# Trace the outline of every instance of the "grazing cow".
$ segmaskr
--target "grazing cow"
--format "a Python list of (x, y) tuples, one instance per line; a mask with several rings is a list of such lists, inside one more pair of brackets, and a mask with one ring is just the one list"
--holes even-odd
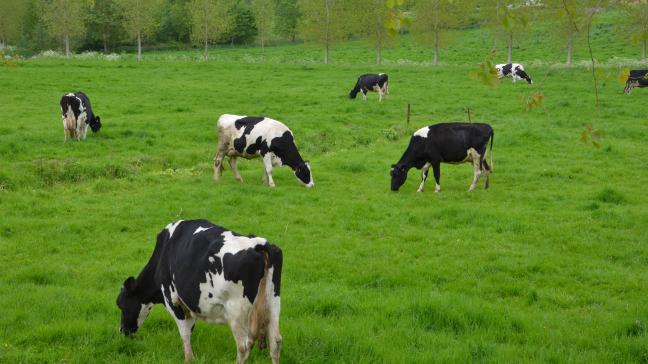
[(529, 84), (533, 84), (532, 80), (525, 71), (522, 65), (516, 63), (500, 64), (495, 65), (498, 74), (498, 78), (508, 77), (512, 77), (513, 83), (514, 83), (518, 80), (525, 79)]
[(275, 187), (272, 175), (273, 166), (288, 165), (294, 172), (299, 181), (306, 187), (313, 187), (314, 183), (309, 163), (303, 160), (294, 142), (293, 134), (288, 127), (279, 121), (264, 117), (243, 116), (224, 114), (218, 120), (219, 139), (216, 154), (214, 160), (214, 179), (219, 180), (222, 173), (224, 156), (229, 157), (229, 163), (237, 180), (242, 181), (242, 178), (237, 168), (237, 156), (249, 159), (261, 157), (264, 165), (263, 181), (271, 187)]
[(82, 92), (78, 92), (65, 94), (61, 99), (60, 103), (62, 115), (65, 137), (65, 142), (68, 138), (75, 138), (78, 140), (86, 138), (87, 129), (89, 125), (93, 132), (97, 132), (101, 127), (100, 117), (94, 114), (88, 97)]
[(255, 342), (263, 349), (268, 343), (273, 364), (278, 364), (282, 339), (279, 330), (280, 298), (280, 287), (282, 264), (282, 250), (263, 238), (252, 236), (243, 236), (205, 220), (181, 220), (170, 224), (158, 234), (156, 246), (150, 259), (137, 278), (131, 276), (125, 280), (117, 299), (117, 305), (121, 311), (121, 322), (120, 331), (127, 335), (133, 334), (140, 328), (154, 304), (163, 304), (175, 320), (183, 343), (185, 361), (193, 360), (191, 336), (195, 322), (199, 319), (207, 322), (229, 324), (237, 345), (237, 364), (245, 363)]
[(388, 75), (383, 73), (378, 74), (367, 74), (361, 75), (358, 79), (356, 84), (354, 88), (350, 91), (349, 96), (351, 99), (355, 99), (358, 92), (361, 92), (363, 96), (363, 100), (366, 100), (366, 96), (367, 92), (371, 91), (375, 91), (379, 93), (379, 102), (382, 101), (384, 95), (389, 94), (388, 89)]
[(640, 87), (638, 88), (648, 87), (648, 70), (631, 70), (626, 83), (624, 90), (625, 94), (629, 94), (634, 87)]
[(490, 138), (491, 160), (492, 166), (492, 147), (494, 135), (491, 125), (480, 123), (441, 123), (422, 128), (414, 133), (406, 150), (398, 162), (391, 167), (391, 191), (398, 191), (405, 181), (409, 170), (413, 167), (422, 170), (422, 180), (417, 192), (423, 192), (425, 182), (427, 178), (429, 167), (433, 168), (436, 185), (435, 192), (440, 192), (440, 162), (456, 164), (466, 162), (472, 162), (474, 170), (474, 178), (468, 191), (473, 191), (482, 173), (485, 177), (485, 189), (489, 188), (489, 176), (492, 169), (486, 161), (485, 156), (488, 142)]

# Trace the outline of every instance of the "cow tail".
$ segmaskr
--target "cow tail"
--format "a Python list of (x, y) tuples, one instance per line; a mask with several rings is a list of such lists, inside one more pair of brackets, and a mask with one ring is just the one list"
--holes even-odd
[(268, 324), (270, 321), (270, 317), (268, 307), (268, 296), (267, 292), (268, 288), (268, 279), (273, 279), (268, 274), (270, 263), (270, 252), (268, 249), (268, 243), (256, 246), (254, 250), (263, 254), (263, 275), (259, 283), (259, 290), (252, 306), (252, 311), (250, 319), (250, 330), (253, 342), (258, 341), (259, 343), (259, 348), (264, 349), (267, 343)]

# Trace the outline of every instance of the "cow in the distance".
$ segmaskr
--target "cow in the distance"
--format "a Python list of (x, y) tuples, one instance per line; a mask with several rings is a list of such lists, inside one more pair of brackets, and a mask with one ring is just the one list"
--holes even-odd
[(65, 142), (69, 138), (75, 138), (78, 140), (86, 138), (87, 129), (89, 125), (93, 132), (98, 132), (101, 127), (100, 117), (94, 114), (89, 99), (84, 93), (80, 92), (66, 94), (61, 98), (60, 103), (64, 129), (65, 137)]
[(263, 238), (250, 235), (244, 236), (216, 225), (206, 220), (181, 220), (170, 224), (158, 234), (156, 246), (150, 259), (137, 278), (131, 276), (125, 280), (117, 299), (117, 305), (121, 311), (120, 331), (127, 335), (135, 333), (141, 326), (155, 304), (163, 304), (176, 322), (183, 344), (185, 360), (192, 361), (191, 333), (197, 319), (212, 323), (229, 324), (237, 344), (237, 364), (245, 363), (255, 342), (262, 349), (268, 345), (273, 364), (279, 363), (280, 350), (282, 338), (279, 329), (280, 301), (280, 286), (282, 266), (282, 250)]
[(383, 73), (378, 74), (367, 74), (361, 75), (358, 79), (354, 88), (350, 91), (349, 96), (351, 99), (355, 99), (358, 93), (362, 93), (363, 100), (366, 100), (366, 96), (368, 91), (374, 91), (379, 93), (379, 103), (388, 93), (388, 75)]
[[(468, 190), (472, 193), (481, 175), (484, 174), (486, 190), (489, 186), (489, 176), (492, 170), (492, 148), (494, 133), (490, 125), (481, 123), (441, 123), (422, 128), (416, 131), (411, 138), (408, 147), (398, 162), (391, 167), (391, 191), (397, 191), (405, 183), (409, 169), (414, 167), (422, 170), (422, 180), (417, 192), (423, 192), (425, 182), (427, 178), (429, 168), (432, 167), (436, 183), (435, 192), (440, 192), (440, 163), (447, 163), (456, 164), (466, 162), (472, 163), (474, 171), (474, 178)], [(485, 157), (489, 138), (490, 142), (491, 166), (486, 162)]]
[(529, 84), (533, 84), (532, 80), (529, 76), (525, 71), (522, 65), (515, 63), (510, 63), (506, 64), (499, 64), (495, 65), (498, 74), (498, 78), (511, 77), (514, 83), (518, 80), (525, 79)]
[(638, 88), (648, 87), (648, 70), (631, 70), (626, 83), (624, 90), (625, 94), (629, 94), (634, 87), (640, 87)]
[(237, 180), (243, 181), (237, 167), (237, 156), (249, 159), (261, 157), (264, 167), (263, 181), (271, 187), (275, 187), (272, 175), (273, 166), (287, 165), (291, 168), (298, 179), (305, 187), (313, 187), (314, 183), (309, 163), (303, 160), (294, 142), (293, 134), (288, 127), (279, 121), (264, 117), (243, 116), (224, 114), (218, 120), (219, 139), (216, 154), (214, 160), (214, 180), (219, 180), (222, 174), (224, 157), (228, 156), (229, 164)]

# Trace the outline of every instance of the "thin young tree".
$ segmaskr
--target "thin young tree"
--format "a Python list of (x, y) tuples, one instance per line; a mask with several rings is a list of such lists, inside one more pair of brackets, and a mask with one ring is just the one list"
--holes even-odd
[(58, 39), (63, 39), (66, 57), (71, 57), (71, 42), (83, 34), (85, 30), (84, 22), (87, 11), (88, 1), (84, 0), (52, 0), (51, 2), (45, 3), (44, 8), (43, 19), (47, 27), (50, 34)]
[(192, 0), (190, 11), (192, 22), (192, 33), (191, 37), (194, 41), (203, 45), (204, 49), (203, 60), (208, 61), (209, 43), (220, 38), (223, 34), (229, 30), (232, 24), (232, 18), (230, 10), (234, 3), (232, 0)]
[(529, 13), (531, 9), (528, 1), (524, 0), (481, 0), (479, 3), (482, 17), (486, 25), (491, 27), (497, 37), (505, 39), (507, 46), (507, 63), (511, 63), (513, 56), (513, 47), (515, 39), (519, 37), (528, 29)]
[(629, 35), (632, 42), (640, 44), (642, 49), (642, 63), (648, 63), (647, 57), (648, 35), (648, 0), (621, 0), (620, 3), (622, 11), (623, 17), (619, 27), (625, 36)]
[(257, 37), (261, 45), (261, 49), (262, 59), (265, 59), (265, 54), (264, 52), (265, 44), (274, 26), (275, 16), (275, 0), (252, 0), (252, 9), (255, 19), (257, 30), (258, 30)]
[(142, 41), (144, 37), (152, 35), (159, 25), (160, 15), (162, 8), (163, 0), (118, 0), (120, 6), (124, 17), (124, 25), (127, 32), (132, 38), (137, 40), (137, 45), (138, 49), (137, 58), (138, 62), (142, 60)]
[(11, 41), (16, 42), (20, 34), (20, 21), (24, 16), (26, 9), (26, 4), (24, 0), (2, 0), (0, 3), (0, 49), (4, 48)]
[(564, 42), (567, 52), (566, 65), (571, 66), (573, 63), (573, 51), (576, 40), (582, 35), (578, 32), (578, 28), (582, 27), (587, 19), (585, 8), (580, 0), (550, 0), (547, 4), (547, 8), (545, 14), (549, 23), (551, 24), (550, 31), (560, 42)]
[(329, 53), (331, 45), (343, 38), (345, 33), (344, 26), (344, 0), (299, 0), (299, 6), (302, 16), (298, 25), (299, 32), (305, 40), (320, 44), (324, 47), (324, 63), (329, 64)]
[(468, 17), (465, 10), (473, 8), (466, 2), (460, 2), (456, 0), (418, 0), (414, 7), (414, 19), (412, 23), (412, 32), (420, 43), (433, 48), (433, 64), (438, 66), (439, 55), (439, 51), (447, 37), (448, 31), (463, 24)]
[(108, 53), (111, 46), (118, 42), (123, 35), (123, 18), (119, 8), (115, 0), (94, 0), (94, 5), (89, 13), (88, 26), (88, 37), (96, 41), (100, 41), (103, 47), (104, 53)]

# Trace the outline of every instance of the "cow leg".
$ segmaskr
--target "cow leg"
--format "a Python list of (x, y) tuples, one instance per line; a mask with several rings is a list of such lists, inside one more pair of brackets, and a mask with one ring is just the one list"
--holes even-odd
[(225, 149), (222, 143), (220, 138), (219, 140), (216, 152), (214, 159), (214, 173), (213, 180), (218, 181), (222, 175), (223, 167), (223, 161), (225, 154)]
[(435, 187), (435, 193), (437, 193), (441, 191), (440, 180), (440, 163), (438, 162), (436, 162), (432, 164), (433, 170), (434, 175), (436, 184)]
[(271, 153), (266, 153), (262, 158), (264, 166), (265, 173), (267, 176), (268, 184), (269, 186), (274, 188), (275, 184), (272, 177), (272, 171), (273, 167), (272, 164)]
[(484, 175), (484, 189), (488, 189), (489, 187), (489, 179), (491, 171), (491, 169), (486, 160), (482, 160), (482, 171)]
[(367, 99), (366, 92), (365, 90), (361, 90), (361, 91), (363, 95), (363, 101), (366, 101)]
[(282, 339), (279, 329), (279, 305), (280, 307), (279, 297), (272, 297), (270, 304), (270, 315), (268, 327), (268, 337), (269, 341), (270, 353), (272, 360), (272, 364), (279, 364)]
[(238, 170), (237, 165), (237, 157), (235, 156), (229, 156), (229, 164), (235, 176), (236, 180), (242, 182), (242, 178)]
[(192, 317), (188, 317), (184, 319), (175, 318), (175, 314), (174, 316), (183, 344), (183, 347), (185, 362), (191, 362), (194, 358), (191, 343), (191, 337), (193, 329), (196, 319)]
[(85, 124), (82, 126), (83, 130), (83, 139), (85, 140), (86, 138), (88, 126), (88, 124)]
[(424, 188), (424, 185), (427, 178), (429, 169), (431, 166), (431, 164), (429, 163), (425, 163), (425, 164), (422, 168), (422, 173), (421, 178), (422, 180), (417, 192), (423, 192)]
[(481, 175), (481, 165), (480, 167), (481, 156), (475, 152), (474, 153), (472, 157), (472, 160), (474, 172), (474, 177), (472, 182), (469, 188), (468, 192), (472, 192), (475, 188), (478, 181)]
[(237, 364), (244, 364), (247, 360), (249, 356), (251, 349), (253, 345), (253, 341), (250, 337), (247, 320), (243, 320), (243, 316), (230, 322), (230, 326), (237, 345)]

